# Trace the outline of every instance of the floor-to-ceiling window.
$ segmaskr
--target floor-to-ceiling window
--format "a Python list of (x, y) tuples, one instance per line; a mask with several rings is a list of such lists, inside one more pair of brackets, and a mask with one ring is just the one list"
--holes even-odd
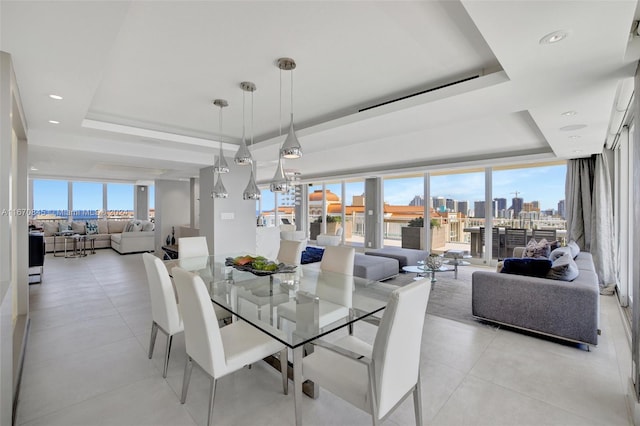
[(80, 221), (95, 220), (99, 218), (103, 208), (103, 184), (94, 182), (72, 182), (72, 198), (73, 210), (72, 212), (74, 221)]
[(59, 180), (33, 180), (33, 198), (34, 218), (40, 220), (50, 220), (69, 219), (68, 202), (68, 182)]
[(149, 185), (148, 188), (148, 216), (150, 221), (155, 221), (155, 189), (154, 185)]
[(108, 183), (107, 186), (107, 218), (114, 219), (133, 219), (134, 215), (134, 184)]
[[(416, 225), (421, 218), (424, 225), (424, 176), (416, 175), (392, 177), (385, 177), (383, 181), (384, 217), (384, 246), (402, 246), (408, 248), (423, 249), (424, 227), (409, 226), (414, 229), (401, 230), (409, 225)], [(408, 231), (416, 232), (415, 239)], [(439, 225), (439, 221), (433, 221)], [(403, 242), (403, 231), (405, 236)]]

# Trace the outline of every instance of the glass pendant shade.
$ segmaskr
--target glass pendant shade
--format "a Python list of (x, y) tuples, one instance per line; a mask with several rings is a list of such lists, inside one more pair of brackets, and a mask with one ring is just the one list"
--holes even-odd
[(249, 181), (243, 193), (243, 200), (259, 200), (261, 197), (261, 193), (256, 183), (253, 171), (253, 168), (252, 168)]
[(222, 181), (221, 175), (219, 174), (218, 173), (218, 178), (215, 184), (212, 192), (212, 196), (215, 198), (228, 198), (228, 193)]
[(282, 157), (290, 159), (296, 159), (302, 157), (302, 149), (294, 130), (293, 123), (293, 114), (291, 114), (291, 120), (288, 133), (284, 143), (280, 149), (280, 153)]
[(289, 185), (283, 170), (282, 161), (280, 157), (278, 164), (275, 174), (270, 184), (270, 189), (272, 192), (281, 193), (287, 192), (289, 188)]

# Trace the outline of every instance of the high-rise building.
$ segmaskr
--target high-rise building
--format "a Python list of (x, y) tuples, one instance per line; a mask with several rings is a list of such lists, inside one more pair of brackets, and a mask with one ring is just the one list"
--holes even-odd
[(523, 202), (524, 204), (523, 198), (519, 197), (515, 197), (513, 198), (512, 199), (512, 204), (511, 208), (513, 211), (514, 217), (518, 217), (519, 213), (523, 210)]
[(503, 211), (507, 209), (507, 199), (505, 198), (494, 198), (494, 200), (496, 207), (496, 209), (499, 213), (499, 211)]
[(445, 206), (445, 201), (444, 197), (432, 197), (433, 204), (433, 208), (436, 210), (439, 210), (441, 206)]
[(410, 201), (409, 206), (424, 206), (424, 199), (422, 196), (418, 195), (417, 195)]
[(561, 218), (565, 218), (565, 200), (560, 200), (558, 203), (558, 208), (557, 206), (558, 214)]
[(452, 212), (453, 212), (457, 211), (456, 206), (457, 202), (455, 200), (448, 198), (447, 198), (445, 202), (445, 205), (447, 209), (447, 211)]
[(457, 201), (457, 211), (467, 216), (469, 215), (469, 205), (468, 201)]
[(485, 218), (485, 201), (475, 201), (474, 204), (474, 217), (479, 218)]

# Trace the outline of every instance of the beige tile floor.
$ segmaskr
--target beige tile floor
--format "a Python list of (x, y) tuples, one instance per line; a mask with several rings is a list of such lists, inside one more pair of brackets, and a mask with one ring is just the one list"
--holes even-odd
[[(30, 286), (31, 314), (32, 320), (16, 424), (27, 425), (201, 425), (206, 422), (209, 379), (194, 368), (187, 404), (181, 406), (178, 397), (181, 388), (184, 357), (184, 340), (179, 336), (175, 338), (167, 380), (161, 377), (165, 337), (159, 332), (153, 360), (146, 357), (150, 328), (150, 303), (141, 255), (119, 255), (108, 248), (84, 258), (66, 259), (47, 256), (42, 284)], [(631, 358), (614, 297), (602, 297), (601, 302), (601, 321), (603, 332), (599, 346), (587, 351), (510, 331), (460, 323), (433, 316), (426, 316), (422, 348), (423, 409), (426, 425), (629, 425), (625, 396)], [(292, 395), (282, 395), (278, 372), (262, 362), (219, 380), (214, 422), (219, 425), (289, 425), (294, 423)], [(303, 400), (304, 423), (312, 425), (370, 425), (369, 416), (323, 390), (318, 400)], [(414, 423), (412, 402), (410, 398), (384, 423), (388, 425), (409, 425)], [(375, 329), (368, 325), (360, 325), (355, 332), (365, 339), (372, 339)]]

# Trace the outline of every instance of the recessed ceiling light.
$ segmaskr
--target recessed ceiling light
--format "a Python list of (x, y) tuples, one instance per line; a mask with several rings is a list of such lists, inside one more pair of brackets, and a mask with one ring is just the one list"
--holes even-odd
[(62, 100), (63, 98), (62, 96), (54, 94), (50, 94), (49, 96), (51, 99), (58, 100)]
[(568, 111), (566, 111), (560, 114), (563, 116), (573, 116), (577, 114), (577, 112), (572, 110)]
[(55, 120), (49, 120), (48, 122), (52, 124), (60, 124), (60, 122)]
[(539, 41), (540, 44), (551, 44), (559, 42), (563, 40), (569, 36), (569, 32), (565, 30), (559, 30), (548, 34), (541, 38)]
[(587, 127), (587, 125), (583, 124), (576, 124), (572, 125), (569, 125), (561, 127), (559, 130), (564, 131), (572, 131), (582, 129)]
[(573, 139), (573, 140), (581, 138), (581, 136), (579, 135), (573, 135), (569, 136), (569, 139)]
[(33, 166), (31, 166), (30, 169), (32, 171), (38, 171), (38, 168), (37, 168)]
[(573, 150), (573, 153), (580, 153), (583, 151), (581, 150)]

